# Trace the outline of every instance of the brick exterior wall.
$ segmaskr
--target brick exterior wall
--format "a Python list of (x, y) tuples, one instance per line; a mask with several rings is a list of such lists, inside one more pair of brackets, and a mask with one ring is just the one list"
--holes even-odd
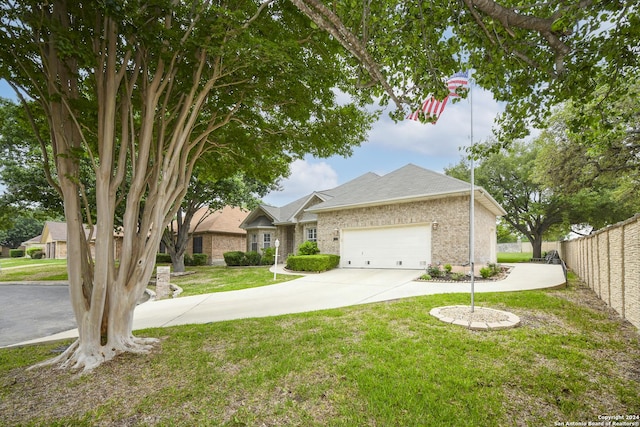
[(224, 259), (223, 254), (224, 252), (233, 251), (246, 251), (247, 241), (246, 235), (242, 234), (212, 233), (195, 233), (189, 241), (187, 249), (187, 253), (191, 255), (193, 254), (193, 237), (202, 237), (202, 253), (207, 254), (209, 264), (216, 263)]
[[(436, 231), (432, 229), (431, 263), (449, 263), (458, 265), (467, 263), (469, 259), (469, 197), (460, 196), (417, 202), (412, 202), (319, 213), (317, 227), (318, 245), (322, 253), (340, 254), (340, 230), (347, 228), (374, 227), (415, 224), (432, 224), (435, 220), (438, 224)], [(480, 265), (496, 261), (496, 216), (476, 201), (475, 206), (475, 263)]]
[(625, 319), (640, 330), (640, 213), (628, 220), (600, 230), (589, 236), (569, 241), (562, 242), (560, 253), (567, 266), (573, 270), (599, 297)]

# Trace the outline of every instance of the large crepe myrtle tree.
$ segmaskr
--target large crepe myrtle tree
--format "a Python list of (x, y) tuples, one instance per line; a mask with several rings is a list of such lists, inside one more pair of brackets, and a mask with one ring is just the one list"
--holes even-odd
[[(613, 82), (637, 71), (638, 7), (636, 1), (583, 1), (523, 4), (510, 0), (421, 1), (285, 0), (210, 2), (155, 1), (100, 2), (14, 0), (2, 4), (0, 74), (21, 93), (39, 102), (45, 110), (57, 172), (52, 183), (62, 195), (69, 231), (71, 292), (81, 337), (60, 359), (80, 368), (91, 368), (123, 351), (146, 351), (148, 342), (131, 335), (133, 305), (153, 267), (151, 259), (164, 228), (178, 209), (196, 159), (207, 150), (241, 158), (244, 150), (258, 157), (277, 148), (295, 157), (307, 152), (317, 155), (348, 154), (350, 147), (363, 139), (368, 122), (353, 105), (337, 106), (331, 87), (357, 93), (358, 102), (377, 99), (383, 104), (392, 101), (398, 108), (393, 117), (400, 119), (419, 104), (426, 93), (446, 94), (442, 79), (463, 68), (476, 68), (475, 81), (509, 103), (503, 124), (512, 136), (534, 121), (544, 119), (550, 104), (571, 98), (589, 97), (595, 84), (609, 81), (613, 96), (619, 95)], [(116, 266), (112, 261), (113, 213), (119, 200), (125, 203), (123, 257), (127, 261)], [(78, 172), (82, 163), (90, 164), (96, 175), (96, 218), (89, 217)], [(216, 140), (217, 130), (232, 124), (265, 137), (248, 146), (228, 140)], [(97, 242), (95, 263), (91, 260), (81, 221), (91, 225)]]
[[(272, 152), (282, 152), (294, 159), (308, 153), (321, 156), (350, 153), (352, 147), (364, 139), (373, 116), (352, 104), (338, 104), (334, 87), (345, 86), (350, 78), (338, 56), (339, 46), (310, 26), (304, 16), (288, 3), (258, 4), (252, 1), (194, 2), (165, 1), (93, 2), (57, 0), (51, 2), (11, 1), (1, 5), (0, 32), (1, 53), (0, 76), (8, 81), (27, 109), (33, 101), (44, 111), (49, 139), (42, 138), (43, 156), (51, 153), (54, 170), (46, 173), (50, 183), (62, 196), (67, 227), (68, 267), (71, 299), (80, 338), (53, 362), (69, 368), (89, 370), (123, 352), (147, 352), (156, 340), (136, 337), (132, 333), (133, 310), (153, 271), (155, 257), (164, 229), (179, 209), (197, 159), (205, 153), (223, 156), (228, 164), (259, 163)], [(116, 263), (114, 232), (120, 226), (122, 239), (120, 257)], [(92, 172), (89, 183), (80, 172), (87, 166)], [(96, 206), (91, 206), (87, 190), (91, 185)], [(42, 134), (38, 121), (32, 120), (37, 136)], [(96, 240), (93, 258), (90, 242)], [(83, 223), (88, 225), (90, 233), (85, 235)], [(234, 132), (221, 131), (229, 126)]]

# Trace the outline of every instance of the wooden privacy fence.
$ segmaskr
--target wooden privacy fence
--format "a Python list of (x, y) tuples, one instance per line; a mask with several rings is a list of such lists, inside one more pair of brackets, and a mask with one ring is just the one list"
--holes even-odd
[(640, 213), (627, 220), (600, 230), (589, 236), (561, 243), (560, 253), (567, 266), (577, 274), (599, 297), (619, 314), (640, 330)]

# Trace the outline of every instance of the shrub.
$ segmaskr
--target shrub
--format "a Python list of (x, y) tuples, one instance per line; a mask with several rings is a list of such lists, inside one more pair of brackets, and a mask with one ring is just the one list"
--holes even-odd
[(170, 254), (166, 253), (157, 253), (156, 256), (156, 264), (167, 263), (172, 263)]
[(241, 251), (229, 251), (231, 252), (227, 252), (223, 253), (223, 255), (225, 262), (227, 266), (239, 266), (243, 265), (242, 263), (245, 258), (244, 253)]
[(498, 264), (494, 263), (490, 263), (486, 266), (491, 269), (491, 276), (493, 276), (497, 275), (501, 273), (501, 268)]
[(191, 264), (188, 265), (196, 266), (200, 266), (207, 265), (208, 259), (208, 258), (207, 254), (201, 253), (195, 253), (191, 258)]
[(422, 280), (432, 280), (432, 277), (428, 274), (424, 274), (419, 278)]
[(263, 265), (270, 265), (274, 264), (275, 258), (275, 248), (273, 247), (267, 247), (269, 248), (264, 248), (263, 251), (261, 263)]
[(255, 266), (260, 265), (262, 256), (256, 251), (251, 251), (244, 254), (245, 255), (246, 263), (242, 265), (244, 265)]
[(451, 273), (450, 278), (455, 281), (460, 281), (464, 279), (466, 275), (463, 273)]
[(339, 265), (340, 258), (338, 255), (326, 254), (319, 254), (315, 255), (288, 256), (286, 264), (286, 268), (295, 271), (305, 271), (320, 272), (329, 270), (335, 268)]
[(439, 267), (438, 265), (429, 265), (427, 268), (427, 274), (431, 276), (433, 278), (437, 278), (442, 276), (442, 272)]
[(299, 246), (298, 251), (298, 255), (315, 255), (319, 253), (320, 251), (316, 242), (307, 241), (305, 242)]
[(452, 265), (450, 264), (445, 264), (444, 267), (444, 271), (447, 273), (451, 273), (452, 269)]
[(482, 278), (486, 279), (492, 276), (492, 269), (489, 267), (484, 267), (480, 269), (480, 274)]
[(11, 249), (9, 252), (10, 257), (13, 258), (20, 258), (25, 256), (25, 251), (21, 249)]
[(41, 247), (32, 247), (28, 249), (27, 250), (26, 252), (28, 256), (29, 256), (33, 259), (41, 259), (44, 257), (44, 253)]

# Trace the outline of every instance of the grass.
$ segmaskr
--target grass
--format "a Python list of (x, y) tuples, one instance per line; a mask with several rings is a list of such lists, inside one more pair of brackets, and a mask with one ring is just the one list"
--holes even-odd
[(301, 277), (297, 275), (287, 275), (281, 274), (277, 275), (276, 280), (273, 279), (273, 273), (269, 271), (269, 266), (257, 267), (217, 267), (204, 266), (200, 267), (188, 267), (187, 271), (196, 273), (183, 276), (171, 278), (171, 283), (181, 287), (184, 291), (179, 295), (186, 296), (229, 291), (249, 288), (284, 282)]
[(529, 262), (532, 257), (532, 253), (510, 253), (502, 252), (497, 254), (497, 259), (498, 263), (510, 263)]
[(40, 259), (40, 260), (28, 258), (2, 258), (0, 261), (0, 282), (15, 281), (39, 281), (62, 280), (67, 280), (66, 259)]
[(596, 422), (601, 414), (640, 415), (640, 338), (635, 328), (621, 320), (571, 275), (568, 289), (475, 295), (477, 305), (512, 311), (522, 318), (522, 327), (504, 331), (476, 332), (440, 322), (428, 314), (432, 307), (468, 303), (468, 295), (454, 294), (430, 296), (301, 314), (140, 331), (137, 335), (159, 337), (162, 344), (150, 355), (125, 355), (81, 377), (54, 369), (23, 369), (61, 349), (59, 343), (0, 350), (0, 425), (52, 425), (355, 426), (414, 426), (445, 425), (468, 426), (539, 426), (567, 422)]

